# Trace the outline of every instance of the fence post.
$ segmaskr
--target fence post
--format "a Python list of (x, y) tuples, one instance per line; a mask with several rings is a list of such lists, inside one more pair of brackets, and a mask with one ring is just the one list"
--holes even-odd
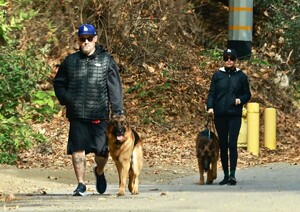
[(240, 130), (238, 140), (238, 147), (247, 147), (247, 110), (244, 106), (243, 109), (241, 120), (242, 121)]
[(271, 150), (275, 150), (276, 148), (276, 109), (274, 108), (266, 108), (264, 114), (264, 146), (270, 149)]
[(247, 135), (247, 150), (253, 154), (254, 155), (258, 156), (259, 154), (259, 104), (257, 103), (248, 103), (247, 106), (247, 120), (248, 124)]

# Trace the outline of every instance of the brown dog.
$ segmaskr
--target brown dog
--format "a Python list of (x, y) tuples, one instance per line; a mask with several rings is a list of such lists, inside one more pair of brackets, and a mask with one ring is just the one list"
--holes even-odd
[(217, 164), (219, 156), (219, 148), (218, 139), (216, 135), (212, 132), (210, 130), (206, 129), (206, 130), (200, 132), (197, 137), (196, 140), (196, 155), (198, 160), (198, 164), (200, 176), (200, 185), (204, 185), (204, 172), (207, 172), (207, 177), (206, 184), (212, 184), (213, 180), (217, 178)]
[(128, 188), (130, 192), (134, 195), (139, 193), (139, 176), (142, 168), (143, 152), (142, 145), (142, 141), (137, 133), (130, 126), (125, 115), (113, 115), (111, 119), (107, 130), (107, 134), (109, 150), (111, 156), (116, 165), (119, 177), (119, 189), (117, 195), (122, 196), (125, 194), (126, 181), (129, 173), (129, 179)]

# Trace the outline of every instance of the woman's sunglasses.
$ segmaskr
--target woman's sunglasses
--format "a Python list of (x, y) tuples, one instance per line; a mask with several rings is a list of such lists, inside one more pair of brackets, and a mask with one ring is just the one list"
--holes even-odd
[(79, 37), (79, 39), (81, 42), (85, 42), (87, 39), (89, 42), (93, 41), (94, 36), (89, 36), (91, 37)]
[(224, 57), (223, 60), (226, 61), (230, 61), (228, 60), (232, 61), (235, 61), (237, 59), (234, 57)]

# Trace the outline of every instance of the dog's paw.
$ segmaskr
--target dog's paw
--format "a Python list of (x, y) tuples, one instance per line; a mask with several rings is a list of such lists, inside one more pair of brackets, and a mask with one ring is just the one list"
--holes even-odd
[(117, 194), (117, 196), (124, 196), (125, 194), (125, 192), (123, 191), (119, 191)]
[(213, 180), (208, 180), (207, 179), (206, 184), (212, 184), (213, 182)]
[(139, 193), (138, 188), (135, 188), (131, 191), (132, 195), (138, 195)]
[(132, 191), (132, 195), (138, 195), (140, 193), (137, 191), (133, 192)]
[(120, 186), (117, 194), (117, 196), (124, 196), (125, 194), (125, 188), (121, 187)]
[(202, 185), (204, 185), (204, 180), (200, 180), (199, 184)]

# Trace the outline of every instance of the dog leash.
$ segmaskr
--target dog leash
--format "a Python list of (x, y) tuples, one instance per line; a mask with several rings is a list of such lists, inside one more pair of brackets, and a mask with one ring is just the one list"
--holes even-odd
[(205, 126), (207, 130), (208, 128), (208, 137), (211, 138), (211, 130), (212, 132), (211, 128), (212, 129), (216, 132), (215, 125), (214, 127), (213, 115), (211, 114), (207, 114), (207, 121)]

